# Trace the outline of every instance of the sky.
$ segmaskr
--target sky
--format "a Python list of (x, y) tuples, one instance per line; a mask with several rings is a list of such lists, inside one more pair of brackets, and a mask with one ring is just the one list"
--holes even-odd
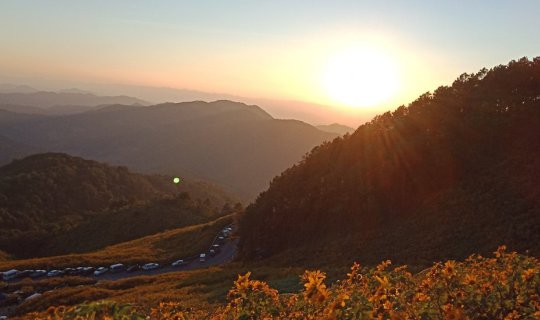
[(39, 0), (1, 0), (0, 5), (0, 80), (23, 82), (27, 80), (40, 81), (45, 87), (48, 82), (70, 87), (81, 83), (122, 84), (177, 88), (228, 94), (243, 97), (302, 101), (327, 105), (330, 111), (356, 113), (379, 113), (410, 102), (423, 93), (451, 83), (463, 72), (475, 72), (484, 67), (492, 67), (524, 56), (533, 57), (540, 55), (540, 44), (538, 40), (540, 1), (533, 0), (449, 1), (372, 1), (226, 0), (173, 1), (169, 0), (95, 0), (91, 1)]

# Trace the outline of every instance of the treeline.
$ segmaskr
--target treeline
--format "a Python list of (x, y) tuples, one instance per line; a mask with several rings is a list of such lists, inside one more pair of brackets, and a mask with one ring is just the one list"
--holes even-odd
[(376, 117), (372, 121), (361, 126), (353, 133), (316, 147), (300, 162), (273, 179), (268, 190), (260, 194), (256, 201), (248, 207), (241, 223), (241, 252), (244, 258), (264, 257), (297, 247), (324, 248), (346, 255), (348, 259), (372, 263), (388, 257), (401, 263), (424, 263), (440, 259), (461, 259), (474, 252), (485, 254), (504, 242), (515, 250), (528, 250), (535, 255), (540, 254), (540, 170), (540, 58), (530, 60), (523, 58), (489, 70), (483, 69), (474, 74), (463, 74), (450, 86), (441, 86), (432, 93), (426, 93), (410, 104)]
[[(16, 257), (28, 257), (75, 252), (97, 249), (104, 246), (165, 230), (208, 221), (221, 214), (226, 214), (232, 210), (222, 210), (225, 204), (235, 201), (211, 185), (189, 181), (177, 186), (173, 184), (170, 177), (141, 175), (130, 172), (124, 167), (115, 167), (63, 154), (48, 153), (31, 156), (11, 163), (0, 168), (0, 249), (5, 251)], [(194, 193), (196, 198), (185, 192)]]

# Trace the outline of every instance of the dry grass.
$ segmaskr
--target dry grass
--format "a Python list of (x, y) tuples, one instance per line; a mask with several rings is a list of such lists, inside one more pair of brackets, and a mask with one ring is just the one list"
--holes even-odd
[(217, 233), (225, 226), (233, 221), (234, 215), (228, 215), (211, 222), (172, 230), (107, 247), (98, 251), (81, 254), (76, 254), (30, 259), (0, 261), (0, 270), (19, 269), (38, 269), (109, 265), (115, 263), (123, 263), (127, 264), (142, 263), (150, 261), (157, 262), (169, 262), (175, 259), (194, 255), (208, 248)]
[[(153, 276), (142, 276), (114, 281), (100, 281), (94, 285), (64, 287), (46, 293), (40, 298), (26, 302), (19, 306), (17, 313), (24, 314), (28, 312), (45, 310), (51, 306), (65, 305), (70, 306), (82, 303), (106, 299), (121, 302), (135, 303), (141, 306), (151, 307), (162, 301), (175, 301), (186, 307), (195, 307), (199, 309), (211, 310), (225, 301), (226, 294), (233, 284), (237, 277), (252, 268), (237, 263), (233, 263), (222, 266), (189, 271), (171, 273)], [(284, 291), (294, 291), (299, 289), (299, 276), (304, 269), (298, 268), (282, 268), (262, 267), (251, 271), (255, 276), (265, 280)]]
[(11, 259), (10, 255), (6, 253), (5, 252), (0, 250), (0, 262), (5, 261), (7, 261)]

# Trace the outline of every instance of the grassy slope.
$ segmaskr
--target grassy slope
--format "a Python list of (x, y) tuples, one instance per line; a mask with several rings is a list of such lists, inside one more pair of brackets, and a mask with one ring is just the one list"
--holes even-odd
[(207, 248), (217, 233), (225, 226), (231, 223), (234, 215), (229, 215), (207, 223), (172, 230), (107, 247), (105, 249), (89, 253), (30, 259), (12, 260), (0, 262), (0, 270), (6, 270), (14, 268), (21, 269), (29, 269), (53, 267), (58, 268), (81, 266), (93, 266), (108, 265), (119, 262), (127, 264), (152, 261), (163, 262), (168, 262), (176, 258), (191, 256), (196, 254)]
[(5, 252), (0, 250), (0, 262), (3, 261), (7, 261), (11, 259), (10, 255), (6, 253)]

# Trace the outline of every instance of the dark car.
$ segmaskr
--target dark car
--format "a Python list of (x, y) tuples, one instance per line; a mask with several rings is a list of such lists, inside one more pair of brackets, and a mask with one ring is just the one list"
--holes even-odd
[(78, 274), (78, 273), (77, 269), (73, 268), (66, 268), (63, 270), (66, 275), (69, 275), (73, 276)]
[(79, 274), (85, 276), (93, 275), (93, 274), (95, 270), (95, 268), (93, 267), (83, 267), (81, 271), (79, 271)]
[(45, 270), (35, 270), (28, 276), (33, 279), (43, 277), (47, 275), (47, 271)]
[(131, 265), (126, 268), (126, 272), (130, 272), (129, 273), (133, 272), (138, 271), (140, 270), (140, 266), (138, 265)]
[(35, 271), (33, 270), (26, 270), (22, 271), (17, 274), (17, 278), (21, 279), (23, 278), (30, 277), (30, 275)]

